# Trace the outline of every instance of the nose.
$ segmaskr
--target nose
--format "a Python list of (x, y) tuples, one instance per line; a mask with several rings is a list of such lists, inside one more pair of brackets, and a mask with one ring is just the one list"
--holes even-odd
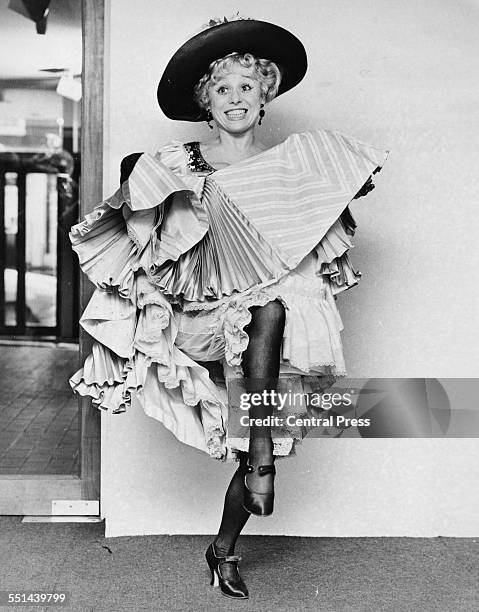
[(241, 90), (236, 88), (232, 88), (231, 90), (230, 97), (230, 103), (234, 104), (238, 104), (241, 100)]

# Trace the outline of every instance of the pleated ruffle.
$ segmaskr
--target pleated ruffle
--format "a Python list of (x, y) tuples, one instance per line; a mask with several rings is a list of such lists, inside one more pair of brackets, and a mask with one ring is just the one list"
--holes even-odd
[(187, 301), (206, 301), (244, 291), (253, 286), (280, 278), (289, 272), (287, 264), (267, 242), (246, 217), (217, 185), (214, 181), (205, 178), (202, 200), (208, 217), (208, 232), (200, 241), (189, 250), (178, 257), (176, 261), (169, 261), (160, 266), (154, 261), (149, 268), (150, 279), (167, 294), (173, 296), (180, 296)]
[[(217, 380), (213, 381), (207, 369), (197, 362), (213, 357), (223, 361), (227, 373), (233, 377), (241, 375), (242, 356), (248, 345), (248, 336), (244, 329), (251, 320), (250, 307), (264, 305), (277, 298), (285, 305), (286, 321), (282, 346), (280, 376), (293, 380), (293, 387), (306, 392), (311, 388), (308, 376), (324, 389), (345, 373), (340, 334), (342, 323), (329, 285), (314, 273), (315, 258), (311, 256), (299, 269), (276, 284), (238, 295), (214, 310), (189, 313), (200, 330), (214, 328), (217, 333), (204, 336), (206, 342), (195, 347), (194, 355), (189, 355), (191, 347), (185, 347), (177, 322), (178, 318), (165, 296), (142, 273), (135, 276), (134, 287), (137, 315), (133, 317), (118, 307), (116, 294), (104, 292), (100, 299), (93, 297), (88, 309), (89, 316), (84, 322), (95, 341), (83, 367), (69, 380), (73, 390), (83, 396), (91, 395), (94, 405), (120, 414), (131, 407), (133, 395), (147, 415), (163, 423), (180, 441), (200, 449), (219, 459), (227, 459), (243, 448), (244, 441), (228, 438), (229, 407), (226, 387)], [(275, 455), (291, 454), (295, 443), (302, 438), (302, 428), (289, 429), (275, 438)], [(118, 335), (113, 332), (115, 321), (107, 316), (115, 316), (124, 326)], [(118, 337), (122, 338), (122, 357), (109, 347), (118, 348)], [(201, 334), (191, 325), (192, 337), (201, 343)], [(216, 356), (211, 354), (211, 343), (221, 350)], [(128, 347), (126, 337), (131, 339)]]
[[(114, 320), (107, 319), (113, 313), (122, 314), (117, 304), (118, 297), (112, 293), (104, 293), (100, 299), (93, 297), (97, 317), (92, 319), (94, 308), (89, 306), (89, 316), (82, 324), (96, 340), (91, 353), (86, 359), (84, 366), (69, 380), (73, 390), (83, 396), (91, 396), (94, 404), (101, 408), (110, 410), (114, 413), (124, 412), (131, 404), (133, 393), (146, 414), (164, 423), (181, 441), (201, 449), (217, 458), (223, 458), (226, 416), (225, 392), (213, 384), (206, 369), (184, 354), (175, 344), (177, 328), (170, 303), (143, 275), (137, 275), (134, 281), (135, 302), (138, 316)], [(120, 337), (123, 357), (108, 348), (113, 345), (117, 348)], [(124, 323), (118, 334), (113, 330), (118, 320)]]
[[(181, 311), (194, 317), (202, 312), (214, 317), (214, 333), (202, 347), (206, 322), (199, 319), (190, 327), (191, 341), (201, 346), (183, 346), (184, 329), (178, 336), (177, 320), (169, 296), (143, 272), (138, 246), (129, 239), (130, 249), (122, 248), (125, 230), (114, 216), (118, 211), (107, 204), (85, 221), (78, 233), (89, 238), (85, 249), (100, 247), (88, 271), (98, 286), (81, 318), (81, 325), (95, 340), (92, 352), (87, 358), (83, 368), (72, 377), (70, 383), (75, 392), (83, 396), (91, 396), (94, 404), (115, 413), (123, 412), (130, 407), (134, 395), (147, 415), (163, 423), (180, 441), (205, 451), (213, 457), (224, 459), (234, 455), (239, 450), (247, 450), (247, 440), (240, 438), (228, 439), (228, 400), (226, 388), (211, 380), (208, 371), (196, 362), (215, 358), (223, 361), (229, 375), (241, 375), (242, 356), (249, 342), (245, 328), (251, 320), (250, 308), (278, 299), (285, 305), (286, 318), (281, 357), (281, 376), (293, 377), (292, 386), (304, 394), (313, 387), (306, 377), (316, 377), (316, 387), (326, 388), (346, 373), (340, 335), (343, 325), (332, 294), (351, 286), (351, 272), (342, 276), (333, 273), (338, 266), (351, 270), (345, 257), (350, 248), (355, 226), (351, 216), (338, 219), (310, 255), (296, 269), (277, 280), (216, 300), (183, 303)], [(274, 453), (279, 456), (293, 454), (295, 445), (306, 435), (307, 429), (290, 427), (274, 434)], [(110, 257), (108, 249), (116, 249), (114, 266), (106, 266), (102, 257)], [(120, 252), (129, 253), (120, 266)], [(192, 277), (195, 273), (194, 266), (189, 272)], [(184, 273), (178, 279), (188, 279)], [(86, 266), (92, 261), (85, 257)]]
[[(242, 376), (242, 356), (249, 343), (245, 328), (251, 320), (249, 309), (279, 299), (285, 307), (286, 318), (281, 357), (280, 377), (291, 377), (297, 390), (325, 389), (346, 373), (340, 335), (343, 325), (333, 296), (357, 283), (361, 274), (353, 268), (348, 256), (356, 225), (346, 204), (381, 162), (380, 152), (321, 133), (310, 138), (304, 135), (278, 147), (271, 153), (275, 166), (268, 179), (274, 186), (278, 169), (288, 157), (289, 146), (296, 151), (311, 150), (312, 160), (320, 167), (315, 148), (323, 138), (342, 152), (350, 174), (345, 178), (331, 166), (325, 188), (317, 176), (307, 184), (298, 179), (306, 161), (298, 158), (294, 176), (284, 175), (278, 193), (261, 185), (261, 169), (269, 168), (266, 154), (251, 162), (257, 170), (253, 192), (247, 194), (247, 163), (214, 175), (215, 180), (189, 174), (184, 148), (174, 142), (157, 156), (141, 155), (130, 177), (114, 195), (97, 206), (93, 212), (71, 230), (71, 240), (82, 268), (97, 288), (81, 318), (81, 325), (94, 339), (92, 352), (69, 382), (76, 393), (91, 397), (96, 406), (118, 413), (129, 409), (134, 397), (147, 415), (163, 423), (179, 440), (224, 460), (245, 446), (248, 441), (228, 438), (228, 399), (226, 385), (211, 377), (201, 361), (221, 360), (227, 377)], [(306, 432), (299, 428), (274, 435), (276, 455), (290, 454)], [(313, 228), (305, 212), (314, 201), (314, 188), (324, 189), (316, 204), (330, 202), (315, 214)], [(293, 184), (299, 205), (298, 214), (284, 200)], [(311, 233), (306, 253), (299, 226)], [(282, 229), (274, 215), (293, 220)], [(320, 239), (313, 240), (317, 226)]]
[(357, 226), (348, 206), (315, 248), (318, 260), (318, 274), (323, 275), (328, 277), (330, 282), (333, 294), (335, 295), (353, 286), (357, 285), (361, 277), (361, 272), (354, 269), (352, 262), (350, 261), (348, 251), (354, 247), (351, 239), (354, 235)]
[(116, 290), (121, 297), (130, 297), (132, 288), (134, 270), (139, 268), (139, 258), (138, 247), (128, 234), (121, 208), (123, 203), (120, 189), (114, 195), (97, 206), (92, 213), (86, 215), (84, 221), (72, 227), (70, 234), (73, 250), (77, 253), (81, 268), (88, 277), (98, 288), (109, 291)]

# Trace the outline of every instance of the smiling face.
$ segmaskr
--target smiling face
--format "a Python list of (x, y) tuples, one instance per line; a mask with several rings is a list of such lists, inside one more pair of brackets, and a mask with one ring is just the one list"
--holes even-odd
[(263, 101), (260, 82), (253, 75), (253, 71), (234, 63), (228, 73), (217, 77), (208, 89), (209, 104), (213, 118), (219, 128), (231, 133), (241, 134), (253, 129), (259, 118), (260, 105)]

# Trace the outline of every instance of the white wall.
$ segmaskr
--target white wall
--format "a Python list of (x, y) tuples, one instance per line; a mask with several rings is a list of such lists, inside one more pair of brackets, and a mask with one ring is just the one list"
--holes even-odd
[[(274, 102), (268, 110), (263, 131), (266, 142), (277, 143), (293, 131), (330, 126), (392, 151), (374, 192), (351, 206), (359, 226), (352, 258), (364, 275), (360, 286), (340, 296), (338, 302), (345, 325), (343, 340), (351, 377), (476, 377), (479, 359), (478, 292), (476, 281), (479, 258), (476, 235), (478, 178), (476, 138), (479, 126), (477, 68), (479, 7), (470, 1), (424, 0), (420, 3), (373, 0), (300, 0), (294, 3), (287, 0), (237, 1), (139, 0), (132, 6), (128, 0), (111, 2), (108, 28), (105, 196), (117, 188), (120, 158), (132, 151), (154, 150), (171, 137), (185, 141), (209, 135), (207, 127), (169, 121), (162, 116), (156, 104), (156, 83), (174, 50), (212, 16), (232, 15), (236, 11), (288, 27), (305, 43), (311, 65), (304, 82)], [(314, 440), (305, 442), (296, 458), (280, 461), (276, 513), (268, 520), (251, 519), (245, 533), (308, 535), (442, 535), (479, 536), (479, 523), (472, 509), (478, 502), (479, 451), (476, 440), (361, 440)], [(182, 444), (134, 405), (127, 415), (105, 415), (103, 422), (102, 506), (109, 536), (148, 533), (213, 533), (218, 525), (224, 491), (234, 466), (221, 464)]]

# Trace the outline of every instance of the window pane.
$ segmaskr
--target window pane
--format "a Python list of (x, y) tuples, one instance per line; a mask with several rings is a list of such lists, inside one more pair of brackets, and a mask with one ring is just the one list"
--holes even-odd
[(45, 326), (54, 327), (56, 323), (56, 315), (57, 231), (57, 200), (56, 175), (50, 174), (31, 173), (27, 175), (26, 188), (26, 241), (25, 245), (26, 267), (26, 325), (30, 327), (37, 326)]
[(16, 249), (18, 229), (18, 199), (17, 174), (12, 172), (7, 172), (5, 176), (5, 200), (4, 217), (5, 239), (5, 254), (6, 258), (4, 275), (5, 291), (5, 325), (12, 326), (16, 325), (17, 274), (16, 265)]

